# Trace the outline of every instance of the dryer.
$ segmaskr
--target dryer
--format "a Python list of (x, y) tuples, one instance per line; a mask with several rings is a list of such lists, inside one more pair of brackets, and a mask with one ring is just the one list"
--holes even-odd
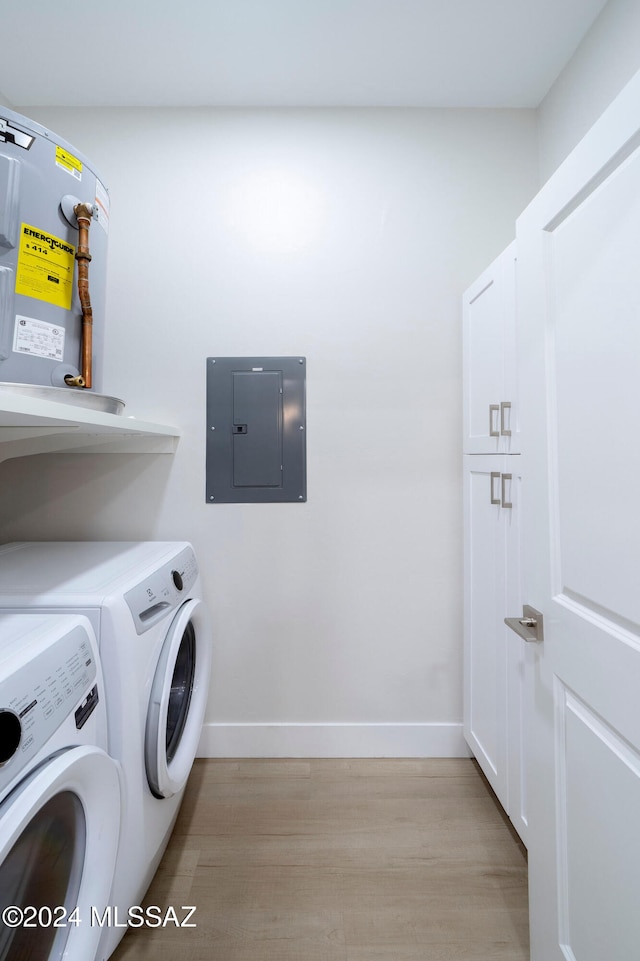
[(102, 931), (92, 924), (92, 911), (104, 912), (110, 895), (119, 838), (121, 792), (119, 764), (106, 754), (107, 732), (104, 691), (95, 636), (89, 621), (80, 615), (0, 614), (0, 958), (4, 961), (60, 961), (94, 961)]
[(211, 636), (206, 608), (201, 596), (199, 569), (192, 546), (186, 542), (29, 542), (0, 546), (0, 608), (16, 611), (34, 610), (75, 612), (87, 617), (96, 630), (106, 690), (108, 753), (123, 766), (123, 820), (112, 894), (112, 926), (104, 928), (97, 961), (108, 958), (123, 935), (130, 907), (139, 905), (157, 868), (174, 825), (197, 750), (208, 693), (211, 658)]

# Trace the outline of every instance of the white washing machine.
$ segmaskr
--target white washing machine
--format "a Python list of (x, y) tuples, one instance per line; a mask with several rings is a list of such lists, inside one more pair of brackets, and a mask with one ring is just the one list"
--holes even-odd
[(95, 635), (89, 621), (80, 615), (0, 614), (0, 960), (5, 961), (94, 961), (102, 929), (92, 923), (92, 911), (103, 912), (109, 902), (119, 840), (121, 794), (120, 765), (107, 755), (107, 726), (103, 684)]
[(211, 637), (206, 608), (202, 600), (197, 560), (191, 545), (185, 542), (30, 542), (0, 546), (0, 609), (63, 611), (85, 614), (96, 630), (106, 690), (109, 754), (123, 765), (123, 820), (111, 902), (111, 925), (104, 928), (97, 961), (109, 957), (125, 931), (129, 907), (139, 905), (156, 870), (171, 833), (198, 746), (208, 693), (211, 658)]

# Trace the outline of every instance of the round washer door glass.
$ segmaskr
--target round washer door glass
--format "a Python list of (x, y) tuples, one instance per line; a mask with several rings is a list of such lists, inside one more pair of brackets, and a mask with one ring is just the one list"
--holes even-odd
[[(33, 816), (11, 848), (1, 866), (0, 895), (1, 917), (8, 922), (0, 925), (0, 960), (28, 958), (32, 961), (43, 961), (60, 956), (66, 939), (63, 928), (54, 928), (54, 922), (66, 921), (74, 910), (78, 897), (86, 840), (86, 821), (82, 805), (77, 795), (70, 791), (62, 791), (49, 799)], [(27, 921), (33, 928), (16, 923), (27, 909), (35, 915)], [(52, 916), (54, 906), (57, 914)], [(53, 950), (57, 939), (57, 950)]]
[(116, 763), (98, 748), (82, 747), (63, 752), (28, 776), (0, 805), (0, 915), (5, 922), (0, 927), (0, 961), (60, 961), (81, 961), (95, 956), (101, 931), (100, 926), (92, 926), (92, 911), (104, 912), (108, 902), (118, 844), (120, 821), (120, 782)]
[(196, 754), (207, 700), (211, 658), (210, 630), (204, 604), (195, 598), (184, 603), (172, 621), (159, 658), (152, 686), (145, 734), (145, 758), (148, 783), (153, 794), (160, 798), (173, 796), (184, 787)]
[(186, 626), (179, 646), (172, 674), (167, 711), (166, 734), (166, 753), (168, 764), (172, 761), (179, 746), (184, 730), (189, 710), (195, 674), (196, 654), (196, 636), (193, 624), (190, 620)]

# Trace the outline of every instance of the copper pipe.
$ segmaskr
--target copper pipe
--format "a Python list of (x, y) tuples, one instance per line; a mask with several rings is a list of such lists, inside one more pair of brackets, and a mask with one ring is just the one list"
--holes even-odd
[(81, 373), (78, 377), (66, 376), (64, 381), (70, 386), (92, 388), (92, 330), (93, 322), (89, 288), (89, 264), (91, 257), (89, 246), (89, 229), (93, 212), (92, 204), (80, 203), (73, 208), (78, 224), (79, 233), (76, 258), (78, 262), (78, 291), (82, 312), (81, 345)]

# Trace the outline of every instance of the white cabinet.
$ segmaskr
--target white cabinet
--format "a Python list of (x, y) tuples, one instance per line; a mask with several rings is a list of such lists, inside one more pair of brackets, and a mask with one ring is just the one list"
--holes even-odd
[(520, 570), (520, 516), (522, 493), (522, 457), (515, 455), (464, 455), (464, 573), (464, 733), (466, 741), (492, 787), (525, 843), (527, 822), (524, 767), (522, 763), (525, 720), (524, 714), (525, 642), (506, 627), (504, 617), (521, 609)]
[(520, 574), (520, 515), (522, 495), (522, 456), (511, 449), (519, 449), (515, 413), (515, 248), (512, 244), (464, 295), (465, 416), (464, 453), (464, 735), (474, 755), (525, 844), (527, 831), (525, 770), (523, 746), (526, 720), (524, 708), (525, 642), (507, 628), (503, 618), (522, 609)]
[(515, 313), (515, 241), (504, 251), (465, 293), (463, 299), (463, 441), (465, 453), (516, 453), (520, 451), (516, 383)]

